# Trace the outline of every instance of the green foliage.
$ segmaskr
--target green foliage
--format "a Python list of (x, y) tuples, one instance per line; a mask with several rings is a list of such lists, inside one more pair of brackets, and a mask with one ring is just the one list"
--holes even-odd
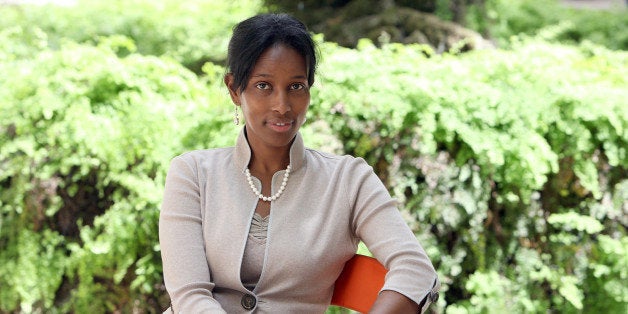
[[(511, 44), (512, 50), (479, 51), (462, 55), (435, 56), (425, 47), (392, 44), (379, 49), (364, 41), (357, 50), (346, 49), (327, 43), (321, 45), (325, 59), (313, 98), (312, 115), (328, 123), (344, 145), (345, 151), (365, 158), (415, 218), (414, 225), (423, 244), (436, 263), (443, 281), (447, 311), (500, 313), (506, 310), (542, 312), (549, 307), (566, 313), (605, 308), (620, 312), (628, 304), (615, 292), (596, 290), (598, 298), (616, 300), (599, 307), (586, 299), (598, 286), (624, 286), (621, 273), (614, 272), (612, 276), (591, 276), (590, 266), (605, 258), (599, 255), (600, 237), (604, 234), (618, 242), (625, 238), (625, 209), (628, 203), (623, 190), (628, 159), (628, 116), (625, 90), (628, 55), (623, 52), (613, 52), (589, 43), (575, 47), (548, 43), (537, 39), (516, 39)], [(620, 250), (620, 260), (627, 256)]]
[(623, 8), (607, 10), (587, 10), (570, 8), (556, 0), (488, 0), (483, 2), (485, 6), (471, 5), (466, 19), (468, 26), (490, 36), (502, 45), (508, 45), (511, 37), (520, 34), (534, 35), (560, 25), (558, 31), (554, 30), (551, 40), (566, 43), (579, 43), (589, 41), (615, 50), (628, 50), (628, 15)]
[(224, 1), (201, 0), (193, 1), (177, 1), (173, 0), (159, 1), (136, 0), (92, 1), (78, 0), (75, 4), (63, 6), (50, 4), (42, 5), (0, 6), (0, 29), (17, 26), (27, 29), (35, 25), (48, 35), (48, 47), (57, 48), (65, 37), (77, 42), (95, 43), (102, 37), (114, 35), (122, 35), (132, 39), (137, 47), (139, 53), (146, 55), (168, 56), (195, 70), (199, 70), (202, 63), (208, 60), (220, 61), (225, 59), (227, 43), (231, 32), (231, 27), (237, 22), (261, 10), (261, 1), (256, 0)]
[[(600, 40), (593, 40), (590, 30), (606, 21), (626, 21), (606, 12), (588, 15), (596, 23), (555, 24), (552, 15), (527, 1), (513, 1), (512, 6), (488, 13), (503, 29), (506, 50), (485, 50), (462, 54), (435, 55), (427, 46), (389, 44), (379, 48), (364, 40), (357, 49), (346, 49), (320, 40), (322, 60), (304, 133), (307, 146), (365, 157), (400, 202), (403, 212), (438, 270), (443, 285), (441, 297), (433, 311), (457, 313), (544, 313), (548, 310), (564, 313), (625, 313), (628, 309), (628, 212), (628, 119), (627, 92), (628, 54), (624, 51), (612, 51), (625, 33), (600, 31)], [(224, 58), (224, 44), (233, 23), (259, 8), (256, 1), (234, 3), (199, 1), (192, 3), (125, 1), (80, 3), (74, 8), (50, 6), (0, 7), (0, 181), (0, 312), (159, 312), (169, 303), (162, 283), (157, 231), (157, 223), (164, 177), (170, 159), (185, 150), (232, 145), (238, 129), (231, 123), (233, 107), (222, 84), (223, 66), (201, 60)], [(547, 26), (534, 37), (511, 37), (514, 33), (533, 33), (539, 28), (528, 22), (538, 18)], [(493, 8), (506, 2), (486, 1)], [(591, 42), (609, 42), (607, 49)], [(184, 68), (182, 64), (194, 69), (201, 78)], [(573, 29), (584, 34), (572, 39)], [(330, 312), (348, 312), (334, 307)]]
[[(29, 52), (3, 52), (0, 113), (3, 117), (0, 127), (3, 135), (0, 139), (0, 236), (1, 292), (0, 311), (47, 311), (57, 308), (65, 312), (112, 312), (116, 310), (151, 306), (157, 309), (164, 306), (159, 249), (157, 243), (157, 223), (165, 172), (170, 159), (184, 148), (178, 138), (197, 123), (197, 110), (220, 112), (224, 103), (208, 101), (208, 89), (220, 82), (203, 82), (176, 62), (132, 53), (123, 58), (116, 56), (118, 49), (133, 47), (133, 43), (118, 37), (103, 42), (114, 46), (92, 47), (69, 42), (63, 44), (55, 51), (36, 48)], [(11, 29), (12, 34), (21, 30)]]
[(48, 230), (38, 233), (23, 228), (15, 237), (16, 245), (10, 246), (0, 254), (0, 258), (3, 262), (3, 266), (0, 270), (0, 281), (3, 287), (0, 297), (1, 304), (6, 304), (8, 309), (17, 307), (19, 303), (23, 312), (30, 313), (37, 307), (52, 308), (55, 298), (55, 293), (61, 282), (66, 263), (62, 248), (64, 240), (62, 236)]
[[(499, 275), (498, 273), (492, 271), (488, 273), (477, 272), (471, 275), (466, 285), (467, 290), (473, 294), (471, 298), (468, 302), (464, 302), (468, 308), (481, 313), (503, 313), (513, 309), (512, 304), (509, 304), (513, 297), (513, 286), (510, 280)], [(448, 313), (469, 313), (469, 311), (463, 307), (454, 305), (448, 308)]]

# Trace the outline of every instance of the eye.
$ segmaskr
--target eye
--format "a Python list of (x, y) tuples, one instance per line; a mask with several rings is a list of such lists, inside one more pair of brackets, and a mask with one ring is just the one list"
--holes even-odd
[(260, 82), (255, 85), (255, 87), (261, 90), (266, 90), (270, 89), (271, 85), (265, 82)]
[(290, 90), (300, 90), (305, 89), (305, 85), (301, 83), (294, 83), (290, 85)]

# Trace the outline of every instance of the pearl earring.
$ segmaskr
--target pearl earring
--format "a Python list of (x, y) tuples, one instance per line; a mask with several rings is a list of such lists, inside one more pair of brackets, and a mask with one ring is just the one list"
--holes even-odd
[(240, 120), (238, 112), (238, 107), (237, 105), (233, 106), (235, 107), (234, 114), (234, 120), (233, 120), (235, 125), (239, 125)]

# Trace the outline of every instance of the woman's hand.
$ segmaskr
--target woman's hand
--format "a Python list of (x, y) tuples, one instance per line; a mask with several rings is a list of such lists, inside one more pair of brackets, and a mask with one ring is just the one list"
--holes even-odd
[(373, 306), (369, 312), (371, 314), (376, 314), (385, 313), (389, 314), (396, 313), (420, 313), (420, 306), (416, 303), (405, 296), (395, 291), (385, 290), (380, 293), (375, 302)]

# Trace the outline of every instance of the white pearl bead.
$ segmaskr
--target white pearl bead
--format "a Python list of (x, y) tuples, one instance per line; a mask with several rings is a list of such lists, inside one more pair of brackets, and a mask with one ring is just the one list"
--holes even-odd
[(250, 171), (247, 167), (245, 170), (245, 175), (248, 182), (254, 194), (260, 199), (264, 201), (274, 201), (279, 198), (285, 189), (287, 184), (291, 169), (291, 165), (288, 165), (285, 171), (281, 186), (276, 194), (271, 196), (265, 196), (256, 188), (251, 176)]

